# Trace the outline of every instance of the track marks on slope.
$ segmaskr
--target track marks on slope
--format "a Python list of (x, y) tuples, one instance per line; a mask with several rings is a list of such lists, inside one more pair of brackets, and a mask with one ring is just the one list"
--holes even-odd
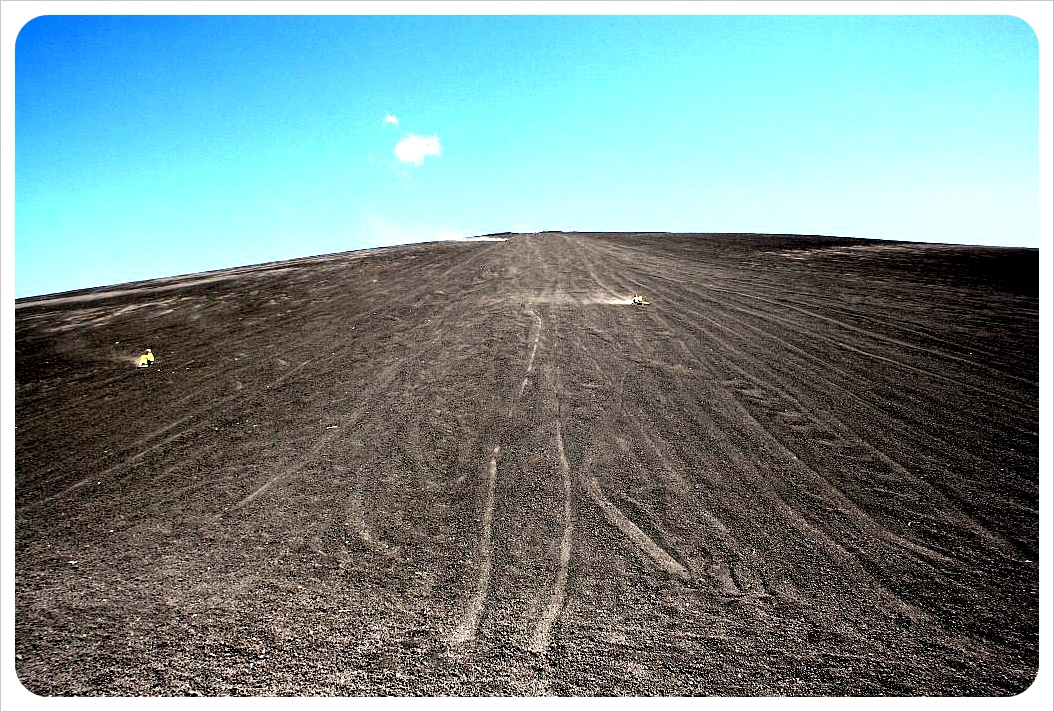
[(528, 312), (535, 322), (529, 339), (531, 344), (525, 369), (525, 374), (518, 391), (516, 398), (510, 405), (510, 416), (518, 400), (522, 397), (527, 385), (533, 369), (535, 357), (537, 350), (542, 327), (542, 322), (540, 316), (532, 309), (528, 309)]
[(557, 572), (549, 603), (536, 623), (531, 650), (537, 653), (543, 653), (548, 648), (553, 624), (563, 609), (566, 595), (574, 527), (573, 491), (571, 470), (564, 447), (561, 422), (559, 415), (554, 422), (554, 436), (561, 475), (564, 496), (563, 509), (564, 527), (561, 541)]
[[(112, 474), (132, 466), (146, 455), (185, 435), (191, 431), (183, 430), (159, 442), (140, 450), (123, 461), (97, 474), (82, 479), (61, 491), (49, 496), (35, 504), (27, 505), (27, 509), (45, 505), (53, 501), (61, 499), (71, 494), (82, 487), (89, 484), (94, 480), (100, 482)], [(164, 433), (190, 419), (190, 415), (172, 423), (150, 435), (141, 442), (143, 442)]]
[[(187, 429), (151, 445), (146, 444), (174, 429), (190, 421), (206, 416), (206, 421), (230, 402), (245, 399), (245, 393), (235, 392), (198, 408), (189, 414), (170, 422), (138, 439), (134, 445), (142, 448), (121, 462), (111, 466), (99, 473), (82, 479), (74, 484), (34, 504), (26, 505), (30, 508), (47, 504), (65, 497), (94, 480), (99, 481), (113, 474), (133, 466), (148, 454), (192, 431)], [(310, 363), (310, 359), (287, 371), (263, 388), (270, 388), (280, 384)], [(197, 394), (191, 393), (170, 406), (170, 410), (189, 399), (193, 399)], [(89, 470), (99, 464), (100, 458), (84, 467)]]
[[(218, 518), (243, 508), (261, 496), (274, 486), (290, 479), (304, 470), (331, 442), (340, 438), (352, 427), (360, 422), (377, 397), (388, 392), (398, 373), (400, 365), (398, 357), (395, 363), (389, 364), (378, 375), (373, 377), (358, 404), (350, 413), (331, 426), (305, 454), (298, 457), (296, 461), (287, 464), (266, 481), (236, 503), (216, 516)], [(419, 285), (402, 299), (400, 303), (416, 305), (431, 292), (437, 292), (447, 278), (456, 271), (467, 269), (470, 265), (469, 260), (457, 261), (440, 274)], [(265, 386), (267, 390), (277, 387), (313, 360), (309, 359)], [(421, 344), (412, 351), (403, 354), (403, 362), (412, 363), (426, 348), (426, 344)], [(446, 308), (433, 318), (440, 321), (452, 312), (453, 302), (444, 302)], [(338, 362), (340, 358), (336, 353), (324, 360), (328, 366)], [(483, 254), (495, 248), (497, 244), (479, 252)]]
[(611, 524), (618, 529), (661, 568), (685, 582), (690, 578), (688, 570), (668, 552), (645, 533), (618, 507), (605, 496), (596, 477), (590, 474), (591, 464), (587, 459), (580, 471), (579, 482)]
[[(816, 376), (846, 399), (866, 408), (877, 416), (883, 415), (848, 385), (861, 377), (823, 362), (774, 333), (732, 316), (732, 312), (747, 313), (821, 339), (827, 338), (811, 332), (804, 332), (797, 323), (735, 305), (715, 302), (713, 306), (724, 318), (716, 318), (688, 305), (697, 305), (706, 295), (660, 275), (662, 271), (656, 271), (656, 278), (670, 283), (673, 288), (669, 296), (670, 314), (680, 325), (681, 333), (691, 335), (698, 332), (699, 320), (710, 325), (706, 334), (691, 338), (699, 343), (697, 348), (689, 348), (683, 338), (679, 340), (680, 346), (701, 365), (719, 359), (723, 368), (731, 368), (746, 384), (741, 391), (746, 400), (783, 422), (786, 429), (776, 433), (780, 438), (795, 432), (812, 444), (826, 447), (841, 459), (858, 462), (860, 466), (873, 470), (879, 464), (893, 475), (920, 488), (945, 506), (945, 511), (955, 512), (963, 527), (979, 536), (1002, 555), (1017, 558), (1017, 547), (987, 524), (983, 513), (967, 511), (956, 493), (934, 485), (910, 471), (827, 409), (807, 398), (803, 390), (793, 397), (775, 385), (780, 379), (773, 366), (762, 362), (718, 335), (725, 332), (733, 340), (749, 332), (774, 341), (809, 364), (819, 367)], [(726, 293), (745, 298), (754, 296), (736, 290), (718, 289)], [(651, 317), (668, 327), (670, 323), (655, 310)], [(825, 374), (836, 374), (846, 381), (843, 385)], [(688, 324), (676, 316), (679, 312), (693, 320)], [(718, 348), (705, 356), (707, 342)], [(739, 365), (745, 361), (750, 367), (750, 373)], [(764, 381), (751, 374), (765, 376)]]
[[(659, 567), (682, 580), (688, 580), (690, 576), (688, 570), (667, 551), (644, 532), (617, 506), (605, 496), (596, 478), (587, 473), (588, 465), (583, 464), (579, 478), (580, 484), (604, 515), (609, 522), (656, 563)], [(578, 261), (585, 269), (589, 276), (602, 291), (611, 295), (617, 295), (615, 288), (609, 283), (602, 280), (588, 251), (581, 239), (568, 237), (567, 244), (575, 252)], [(559, 448), (562, 450), (562, 440)]]
[[(779, 454), (787, 469), (801, 474), (814, 484), (819, 497), (802, 488), (802, 493), (832, 504), (834, 508), (848, 516), (862, 533), (866, 533), (872, 540), (884, 540), (900, 547), (928, 564), (955, 565), (955, 560), (933, 549), (901, 537), (880, 524), (862, 510), (837, 486), (784, 445), (775, 435), (766, 428), (740, 403), (736, 401), (741, 418), (741, 422), (748, 431), (754, 432), (767, 448)], [(838, 548), (843, 552), (848, 553), (845, 547), (839, 543)]]
[(216, 515), (217, 519), (241, 509), (255, 500), (275, 485), (289, 479), (304, 470), (332, 441), (341, 437), (348, 431), (349, 426), (354, 426), (362, 419), (377, 393), (386, 392), (397, 374), (398, 366), (394, 364), (388, 364), (375, 379), (359, 405), (343, 418), (331, 429), (327, 429), (314, 445), (304, 454), (299, 456), (294, 462), (288, 463), (266, 481), (233, 505)]
[[(165, 404), (165, 412), (184, 412), (184, 416), (142, 436), (135, 428), (130, 439), (121, 434), (116, 439), (116, 453), (87, 463), (50, 468), (43, 473), (43, 486), (58, 487), (62, 479), (73, 480), (72, 474), (86, 474), (80, 480), (47, 498), (20, 506), (34, 508), (63, 499), (88, 483), (138, 463), (144, 453), (139, 451), (150, 448), (152, 442), (169, 430), (190, 421), (198, 428), (204, 428), (222, 412), (247, 408), (251, 398), (281, 386), (313, 362), (318, 361), (324, 367), (332, 365), (336, 358), (317, 358), (319, 353), (332, 345), (331, 341), (305, 326), (307, 339), (290, 338), (289, 343), (296, 345), (281, 354), (284, 358), (275, 360), (283, 368), (272, 381), (259, 385), (257, 394), (246, 390), (223, 393), (208, 385), (257, 380), (261, 364), (253, 359), (245, 359), (235, 362), (217, 356), (242, 351), (249, 353), (259, 351), (260, 331), (236, 329), (218, 335), (220, 339), (211, 339), (212, 333), (204, 333), (194, 349), (185, 349), (194, 356), (179, 362), (167, 360), (165, 370), (179, 374), (196, 361), (213, 370), (198, 380), (205, 385), (185, 388)], [(435, 269), (408, 276), (400, 275), (386, 285), (386, 294), (393, 293), (398, 297), (387, 304), (416, 304), (441, 286), (456, 273), (469, 271), (478, 259), (504, 243), (495, 244), (472, 252), (476, 259), (465, 259), (465, 255), (452, 253), (435, 262)], [(332, 308), (329, 302), (341, 296), (334, 287), (321, 287), (327, 280), (311, 282), (316, 299), (298, 306), (297, 320), (301, 325), (310, 324), (318, 316), (325, 316)], [(318, 273), (302, 272), (296, 279), (268, 282), (268, 289), (282, 296), (306, 280), (317, 277)], [(120, 465), (107, 469), (101, 474), (90, 474), (105, 462), (119, 456), (125, 459)], [(121, 374), (102, 383), (120, 382), (130, 378), (142, 378), (143, 373), (127, 373), (122, 369)], [(369, 316), (364, 312), (348, 321), (351, 327), (368, 323)], [(215, 295), (190, 295), (208, 306), (216, 301)], [(340, 271), (347, 269), (346, 260), (338, 257), (330, 269)], [(26, 472), (22, 480), (42, 476)], [(219, 303), (225, 303), (230, 294), (219, 297)], [(299, 362), (294, 368), (285, 368), (289, 362)], [(400, 287), (408, 284), (411, 288), (399, 292)], [(56, 472), (61, 476), (60, 482), (54, 482)]]
[[(959, 355), (962, 346), (943, 339), (937, 334), (920, 331), (890, 320), (878, 321), (871, 317), (861, 317), (874, 321), (880, 326), (899, 330), (916, 337), (918, 342), (907, 341), (881, 332), (875, 329), (860, 326), (805, 308), (800, 301), (783, 296), (778, 300), (771, 299), (754, 292), (745, 292), (740, 288), (735, 290), (711, 285), (715, 291), (740, 297), (754, 304), (758, 303), (770, 305), (773, 309), (765, 316), (769, 318), (778, 311), (789, 310), (799, 313), (813, 320), (833, 325), (846, 332), (853, 332), (873, 341), (892, 345), (900, 349), (908, 349), (930, 355), (935, 358), (956, 361), (990, 373), (999, 377), (1013, 380), (1026, 385), (1035, 386), (1035, 381), (990, 364)], [(925, 345), (922, 340), (945, 345), (940, 347)], [(823, 305), (830, 310), (833, 305)], [(863, 315), (854, 314), (857, 318)]]
[[(873, 563), (856, 548), (864, 541), (886, 542), (871, 553), (877, 556), (891, 545), (919, 563), (922, 571), (963, 566), (949, 548), (935, 546), (911, 533), (898, 531), (875, 513), (865, 512), (852, 499), (854, 492), (841, 489), (844, 483), (824, 477), (825, 467), (812, 468), (797, 457), (830, 451), (848, 464), (855, 463), (866, 470), (880, 467), (886, 477), (923, 486), (934, 494), (939, 494), (834, 416), (834, 412), (817, 403), (802, 401), (777, 387), (792, 370), (752, 359), (752, 352), (738, 347), (745, 329), (775, 340), (804, 357), (809, 357), (772, 332), (760, 332), (757, 325), (736, 319), (732, 315), (747, 313), (756, 318), (766, 315), (721, 301), (675, 283), (667, 276), (672, 291), (664, 301), (669, 309), (647, 311), (648, 319), (664, 326), (667, 333), (681, 333), (685, 338), (675, 340), (710, 379), (730, 365), (740, 377), (746, 378), (738, 398), (772, 418), (759, 423), (744, 406), (743, 431), (761, 443), (771, 437), (769, 449), (784, 468), (807, 488), (818, 493), (818, 503), (843, 525), (829, 531), (816, 530), (808, 503), (803, 504), (798, 495), (781, 496), (783, 485), (771, 491), (782, 500), (792, 520), (839, 560), (854, 561), (879, 582), (883, 571), (874, 571)], [(964, 527), (974, 530), (1007, 555), (1014, 553), (1003, 539), (959, 509)], [(792, 452), (783, 442), (790, 443), (799, 436), (813, 448), (805, 454)], [(633, 283), (631, 276), (617, 271), (604, 273), (620, 283)], [(727, 579), (729, 593), (737, 587), (731, 571), (726, 578), (717, 570), (718, 579)], [(801, 331), (798, 322), (782, 320), (777, 327)], [(897, 599), (897, 609), (905, 605), (892, 590), (885, 588), (884, 597)], [(677, 315), (675, 329), (662, 317)], [(655, 275), (669, 275), (669, 270), (651, 268)], [(850, 382), (859, 375), (842, 373)], [(710, 327), (701, 332), (700, 320)], [(712, 309), (701, 310), (701, 301)], [(852, 486), (863, 484), (853, 479)]]
[(450, 636), (450, 642), (457, 644), (464, 643), (475, 637), (483, 607), (489, 590), (492, 567), (493, 553), (492, 539), (493, 535), (493, 519), (495, 492), (497, 477), (497, 463), (501, 450), (500, 445), (495, 445), (493, 449), (488, 463), (480, 537), (480, 566), (475, 594), (462, 621)]
[[(727, 354), (736, 353), (736, 359), (725, 358), (721, 365), (736, 374), (736, 380), (727, 383), (746, 401), (784, 422), (787, 431), (798, 433), (812, 444), (826, 446), (841, 459), (857, 462), (874, 471), (873, 461), (877, 461), (904, 482), (908, 482), (944, 505), (944, 511), (953, 512), (965, 528), (975, 533), (1004, 555), (1016, 556), (1014, 545), (972, 514), (963, 509), (958, 499), (951, 494), (913, 473), (829, 411), (802, 393), (793, 396), (776, 385), (779, 378), (771, 367), (752, 358), (717, 336), (718, 331), (733, 332), (718, 320), (686, 307), (685, 313), (709, 323), (715, 328), (707, 335)], [(846, 398), (871, 408), (872, 406), (850, 390), (830, 379), (820, 376), (830, 387), (844, 394)], [(679, 343), (687, 354), (702, 364), (701, 356), (689, 348), (682, 338)], [(794, 352), (803, 352), (777, 337), (766, 334)], [(736, 362), (745, 360), (752, 367), (750, 373)], [(745, 329), (758, 330), (750, 325), (742, 324)], [(849, 497), (832, 484), (842, 497)], [(781, 434), (773, 433), (778, 442)], [(761, 380), (760, 375), (766, 376), (768, 380)]]
[[(461, 644), (476, 637), (479, 621), (489, 591), (493, 556), (493, 518), (495, 495), (497, 480), (497, 463), (501, 450), (500, 443), (493, 446), (487, 466), (487, 474), (484, 493), (484, 502), (480, 535), (480, 568), (477, 578), (476, 591), (461, 622), (449, 637), (450, 643)], [(528, 337), (529, 345), (523, 380), (510, 403), (506, 418), (511, 417), (523, 395), (533, 369), (542, 329), (542, 320), (535, 310), (529, 306), (526, 311), (534, 322)]]
[[(739, 303), (729, 298), (714, 304), (723, 311), (726, 320), (730, 318), (729, 309), (803, 335), (815, 341), (828, 343), (839, 349), (888, 364), (893, 368), (920, 374), (928, 378), (988, 397), (1009, 399), (1017, 406), (1030, 404), (1019, 399), (1014, 391), (1004, 387), (997, 390), (982, 387), (963, 377), (950, 377), (941, 373), (915, 365), (901, 358), (891, 358), (850, 343), (844, 338), (834, 338), (842, 334), (849, 336), (855, 334), (876, 344), (895, 347), (895, 355), (906, 349), (938, 359), (954, 360), (1003, 378), (1034, 386), (1033, 381), (992, 365), (965, 358), (950, 350), (912, 342), (890, 336), (873, 329), (859, 326), (801, 307), (785, 298), (774, 300), (753, 291), (745, 291), (737, 283), (734, 288), (721, 285), (723, 274), (705, 285), (706, 292), (736, 298)], [(683, 283), (670, 268), (669, 261), (652, 257), (649, 279), (671, 285), (674, 292), (687, 292), (696, 300), (701, 297), (713, 302), (713, 297), (685, 288)], [(597, 243), (591, 245), (624, 266), (639, 266), (640, 260), (647, 259), (648, 255), (627, 254), (628, 247)], [(782, 312), (795, 312), (806, 318), (793, 320), (778, 316)], [(810, 320), (824, 324), (817, 330), (809, 329), (806, 325)], [(759, 311), (749, 306), (762, 304), (771, 307), (768, 311)], [(927, 340), (935, 340), (934, 334), (924, 334)], [(765, 335), (775, 338), (774, 332), (766, 330)], [(1016, 408), (1008, 408), (1012, 414)]]

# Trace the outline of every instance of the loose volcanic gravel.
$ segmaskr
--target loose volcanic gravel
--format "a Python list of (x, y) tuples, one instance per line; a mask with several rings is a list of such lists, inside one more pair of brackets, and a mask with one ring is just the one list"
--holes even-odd
[[(15, 665), (26, 690), (44, 696), (608, 696), (1012, 696), (1029, 687), (1038, 673), (1038, 251), (797, 236), (539, 233), (492, 241), (437, 243), (363, 251), (18, 300), (15, 321)], [(133, 363), (147, 346), (157, 358), (145, 369)]]

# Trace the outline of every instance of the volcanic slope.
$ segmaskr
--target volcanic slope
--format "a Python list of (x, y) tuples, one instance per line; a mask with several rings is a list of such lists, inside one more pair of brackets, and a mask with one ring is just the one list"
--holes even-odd
[[(1014, 695), (1030, 686), (1038, 666), (1038, 251), (788, 236), (542, 233), (489, 242), (440, 243), (348, 253), (30, 299), (16, 304), (16, 669), (26, 688), (41, 695)], [(147, 346), (158, 359), (139, 370), (131, 360)], [(635, 290), (651, 305), (628, 305)]]

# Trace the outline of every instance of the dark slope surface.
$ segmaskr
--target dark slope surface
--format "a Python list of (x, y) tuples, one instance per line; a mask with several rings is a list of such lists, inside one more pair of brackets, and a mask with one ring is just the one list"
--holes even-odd
[[(349, 695), (361, 694), (646, 695), (1012, 695), (1029, 687), (1038, 666), (1038, 251), (800, 237), (545, 233), (495, 242), (432, 244), (329, 256), (19, 302), (16, 322), (16, 666), (27, 689), (42, 695)], [(154, 367), (136, 370), (130, 360), (147, 345), (158, 355)], [(637, 289), (653, 303), (641, 309), (624, 304)]]

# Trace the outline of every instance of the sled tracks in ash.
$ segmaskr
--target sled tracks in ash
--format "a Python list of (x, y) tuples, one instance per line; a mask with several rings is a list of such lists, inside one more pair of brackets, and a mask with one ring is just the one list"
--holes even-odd
[[(477, 583), (477, 589), (462, 621), (450, 636), (450, 642), (460, 644), (475, 638), (478, 628), (480, 618), (490, 586), (493, 557), (493, 520), (495, 493), (497, 478), (497, 464), (501, 451), (501, 444), (495, 444), (492, 448), (487, 467), (487, 476), (481, 527), (480, 546), (481, 563)], [(523, 395), (532, 373), (541, 333), (542, 323), (540, 316), (532, 309), (527, 308), (534, 321), (529, 338), (530, 344), (523, 379), (509, 407), (506, 418), (511, 416)]]
[[(575, 477), (566, 455), (558, 406), (552, 428), (563, 493), (563, 529), (560, 543), (558, 565), (548, 603), (535, 623), (529, 649), (539, 655), (549, 648), (553, 626), (563, 610), (566, 599), (575, 523), (574, 486)], [(475, 592), (460, 623), (449, 636), (449, 643), (463, 644), (476, 638), (491, 584), (493, 561), (493, 526), (498, 466), (502, 448), (500, 444), (493, 444), (487, 464), (480, 535), (480, 563)], [(662, 547), (647, 535), (604, 495), (596, 478), (584, 472), (578, 475), (578, 484), (590, 497), (611, 525), (622, 533), (660, 568), (683, 582), (690, 579), (689, 571)], [(532, 374), (543, 326), (541, 316), (529, 306), (527, 312), (533, 320), (524, 375), (505, 416), (510, 418), (521, 401)], [(559, 398), (560, 388), (560, 375), (557, 367), (553, 385)]]

